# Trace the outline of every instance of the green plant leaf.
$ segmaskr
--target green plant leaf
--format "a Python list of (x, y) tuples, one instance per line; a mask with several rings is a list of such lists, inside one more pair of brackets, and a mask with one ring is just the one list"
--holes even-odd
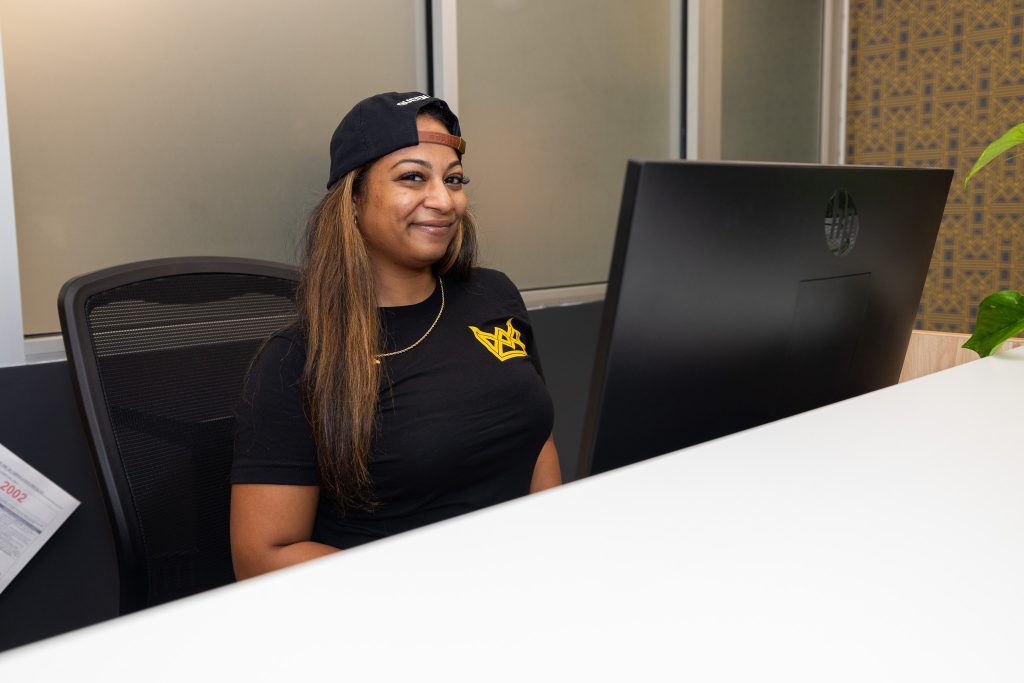
[(1000, 291), (988, 296), (980, 303), (973, 335), (963, 344), (963, 348), (974, 350), (982, 357), (988, 356), (1005, 341), (1024, 331), (1024, 295), (1016, 291)]
[(1024, 121), (1009, 130), (1001, 137), (990, 144), (984, 151), (967, 175), (963, 184), (965, 190), (968, 183), (975, 174), (995, 158), (1007, 150), (1024, 142)]

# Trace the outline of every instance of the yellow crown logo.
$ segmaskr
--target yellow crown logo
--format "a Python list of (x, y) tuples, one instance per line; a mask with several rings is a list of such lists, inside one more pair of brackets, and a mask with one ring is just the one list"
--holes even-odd
[(520, 332), (513, 327), (511, 317), (506, 324), (506, 328), (495, 327), (493, 333), (487, 333), (474, 326), (469, 326), (475, 337), (483, 346), (502, 362), (511, 358), (527, 356), (526, 345), (522, 342)]

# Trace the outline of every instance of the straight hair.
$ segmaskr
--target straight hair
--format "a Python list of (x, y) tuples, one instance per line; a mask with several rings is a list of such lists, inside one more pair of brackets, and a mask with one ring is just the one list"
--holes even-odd
[[(372, 510), (376, 507), (369, 470), (373, 441), (379, 425), (379, 404), (383, 371), (375, 356), (382, 352), (383, 338), (372, 267), (366, 244), (355, 220), (355, 203), (363, 195), (367, 166), (349, 172), (330, 189), (311, 214), (306, 226), (304, 254), (296, 296), (299, 326), (307, 341), (307, 356), (299, 387), (315, 443), (321, 491), (336, 502), (342, 509)], [(443, 257), (433, 267), (434, 275), (464, 280), (469, 278), (477, 256), (477, 231), (474, 219), (466, 212)]]

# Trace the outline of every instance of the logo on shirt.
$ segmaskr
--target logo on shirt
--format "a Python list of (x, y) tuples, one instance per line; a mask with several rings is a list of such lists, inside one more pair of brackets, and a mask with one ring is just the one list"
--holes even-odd
[(489, 351), (502, 362), (512, 358), (527, 356), (526, 345), (522, 342), (520, 332), (513, 327), (512, 318), (508, 318), (505, 328), (495, 327), (493, 333), (487, 333), (474, 326), (469, 327), (476, 339)]

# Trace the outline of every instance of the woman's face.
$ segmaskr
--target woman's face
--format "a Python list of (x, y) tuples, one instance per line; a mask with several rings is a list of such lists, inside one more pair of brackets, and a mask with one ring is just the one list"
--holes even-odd
[[(374, 267), (423, 272), (443, 257), (466, 210), (467, 198), (463, 188), (463, 169), (455, 150), (442, 144), (423, 143), (391, 153), (379, 159), (368, 169), (363, 194), (355, 201), (359, 228), (366, 242)], [(449, 133), (444, 125), (431, 117), (421, 116), (416, 121), (419, 130)]]

